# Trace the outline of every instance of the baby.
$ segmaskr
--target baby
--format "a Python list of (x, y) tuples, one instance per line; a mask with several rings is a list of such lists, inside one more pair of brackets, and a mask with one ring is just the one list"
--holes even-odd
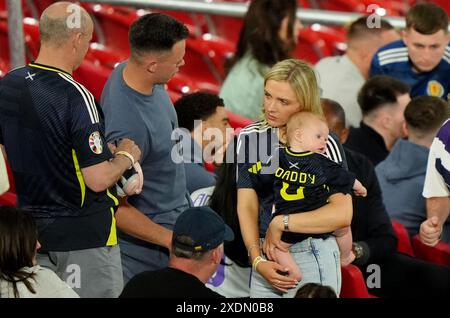
[[(330, 195), (337, 193), (347, 194), (353, 190), (357, 196), (367, 196), (367, 190), (352, 174), (325, 156), (327, 140), (329, 133), (328, 127), (324, 119), (309, 112), (299, 112), (291, 117), (287, 125), (287, 136), (288, 148), (279, 148), (279, 165), (275, 173), (274, 191), (275, 197), (274, 216), (309, 211), (319, 208), (327, 203)], [(341, 265), (346, 266), (354, 260), (354, 256), (351, 251), (352, 245), (352, 237), (350, 227), (345, 227), (334, 232), (341, 256)], [(301, 271), (290, 253), (276, 249), (275, 254), (277, 262), (289, 269), (288, 276), (299, 281), (301, 277)], [(306, 239), (309, 235), (285, 232), (282, 243), (288, 248), (293, 244), (300, 242), (294, 236), (303, 235)]]

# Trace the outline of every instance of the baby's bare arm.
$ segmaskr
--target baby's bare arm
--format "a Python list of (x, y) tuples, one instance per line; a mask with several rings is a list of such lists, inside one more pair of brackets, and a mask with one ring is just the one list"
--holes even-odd
[(363, 197), (367, 196), (367, 190), (362, 184), (359, 180), (355, 179), (354, 186), (353, 184), (353, 189), (355, 193), (357, 196), (361, 196)]

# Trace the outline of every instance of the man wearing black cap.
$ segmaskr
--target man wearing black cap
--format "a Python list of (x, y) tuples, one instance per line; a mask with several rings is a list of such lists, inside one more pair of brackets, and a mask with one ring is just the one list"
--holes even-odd
[(194, 207), (186, 210), (179, 216), (174, 226), (173, 233), (171, 253), (168, 267), (160, 270), (143, 272), (130, 280), (125, 287), (120, 297), (125, 298), (139, 297), (158, 298), (219, 298), (223, 296), (207, 288), (205, 284), (211, 276), (215, 273), (223, 255), (223, 241), (230, 241), (234, 239), (233, 231), (227, 226), (219, 215), (209, 207)]

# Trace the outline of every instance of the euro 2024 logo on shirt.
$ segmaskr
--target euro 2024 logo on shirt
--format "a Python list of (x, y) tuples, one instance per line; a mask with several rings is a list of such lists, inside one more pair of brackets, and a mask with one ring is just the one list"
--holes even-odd
[(444, 89), (442, 85), (438, 81), (434, 80), (430, 81), (429, 81), (427, 85), (427, 95), (432, 96), (438, 97), (442, 97), (444, 94)]
[(93, 153), (97, 154), (101, 154), (103, 150), (102, 140), (98, 131), (94, 131), (89, 137), (89, 146)]

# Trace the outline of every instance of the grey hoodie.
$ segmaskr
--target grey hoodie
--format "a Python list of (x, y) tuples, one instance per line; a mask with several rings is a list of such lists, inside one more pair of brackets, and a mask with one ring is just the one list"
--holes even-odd
[(383, 201), (390, 217), (399, 221), (406, 227), (410, 235), (414, 235), (418, 233), (420, 225), (426, 218), (426, 213), (425, 200), (422, 195), (422, 192), (425, 178), (429, 149), (423, 146), (412, 143), (406, 140), (399, 139), (396, 143), (387, 158), (376, 166), (376, 172), (382, 192), (383, 197)]

